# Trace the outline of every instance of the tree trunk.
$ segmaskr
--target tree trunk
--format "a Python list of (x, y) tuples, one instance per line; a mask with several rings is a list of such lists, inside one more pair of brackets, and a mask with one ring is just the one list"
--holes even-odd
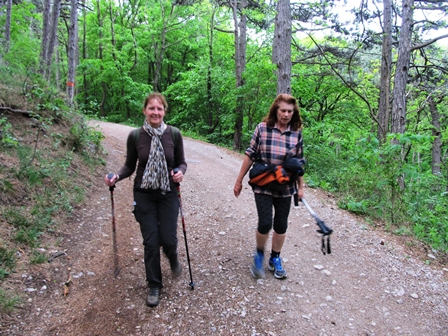
[(12, 8), (12, 0), (7, 0), (6, 3), (6, 13), (5, 32), (5, 39), (4, 43), (5, 50), (5, 54), (9, 52), (10, 46), (11, 28)]
[[(159, 48), (161, 51), (162, 47), (159, 47), (159, 43), (157, 41), (154, 46), (155, 62), (154, 61), (153, 72), (154, 70), (153, 77), (152, 85), (153, 87), (153, 91), (161, 92), (160, 91), (158, 87), (159, 87), (159, 81), (161, 70), (163, 58), (162, 51), (159, 52)], [(163, 39), (163, 35), (162, 33), (162, 37)]]
[(50, 72), (52, 58), (54, 50), (54, 47), (56, 43), (58, 23), (60, 14), (61, 4), (61, 0), (54, 0), (53, 4), (52, 13), (51, 24), (49, 32), (49, 39), (47, 51), (45, 56), (44, 75), (48, 81), (50, 80), (51, 70)]
[[(102, 36), (103, 21), (101, 17), (101, 13), (100, 0), (97, 0), (97, 13), (99, 37), (99, 58), (103, 63), (103, 51), (102, 40), (103, 34)], [(102, 91), (102, 97), (101, 101), (99, 105), (100, 112), (100, 116), (105, 116), (105, 112), (106, 90), (106, 84), (103, 80), (101, 83)], [(102, 72), (103, 68), (103, 65), (101, 65), (100, 69)]]
[(51, 9), (51, 0), (44, 0), (43, 17), (43, 28), (41, 41), (40, 62), (40, 66), (39, 73), (43, 75), (46, 73), (45, 64), (46, 66), (46, 58), (49, 42), (49, 37), (51, 25), (50, 17)]
[(161, 75), (165, 49), (165, 45), (167, 30), (167, 19), (165, 15), (164, 5), (161, 5), (163, 25), (162, 30), (160, 34), (160, 43), (156, 42), (154, 47), (155, 63), (154, 67), (153, 84), (153, 90), (160, 92), (161, 90), (159, 82), (160, 82)]
[(67, 94), (69, 98), (69, 105), (72, 106), (74, 101), (75, 89), (75, 81), (76, 57), (78, 41), (78, 17), (77, 0), (71, 0), (70, 24), (69, 29), (68, 36), (68, 67), (67, 90)]
[(207, 70), (207, 87), (208, 109), (207, 124), (209, 127), (209, 135), (213, 124), (213, 114), (214, 110), (213, 106), (212, 87), (212, 78), (213, 56), (213, 49), (214, 27), (214, 10), (213, 10), (210, 21), (209, 38), (208, 48), (209, 64)]
[[(85, 4), (85, 0), (82, 0), (83, 16), (83, 27), (82, 32), (83, 30), (82, 43), (82, 60), (86, 60), (87, 58), (87, 52), (86, 41), (87, 35), (86, 31), (87, 26), (86, 22), (87, 16), (87, 12)], [(87, 92), (89, 89), (86, 73), (87, 72), (83, 71), (83, 90)], [(88, 102), (87, 98), (87, 95), (83, 95), (84, 99), (84, 103), (86, 106)]]
[(58, 65), (61, 64), (61, 59), (63, 59), (60, 49), (61, 49), (59, 44), (58, 40), (56, 40), (54, 48), (55, 52), (56, 63), (58, 66), (56, 67), (55, 76), (55, 84), (54, 84), (58, 89), (59, 90), (63, 90), (62, 86), (61, 85), (61, 67)]
[(402, 134), (405, 132), (406, 124), (406, 85), (408, 74), (410, 61), (413, 18), (413, 14), (414, 0), (403, 0), (402, 5), (402, 22), (399, 41), (398, 54), (394, 84), (392, 106), (392, 132)]
[(434, 139), (432, 146), (432, 173), (435, 175), (439, 175), (441, 172), (441, 149), (442, 145), (441, 140), (441, 134), (440, 115), (438, 110), (437, 105), (432, 96), (429, 99), (429, 106), (431, 114), (431, 122), (433, 127), (432, 132)]
[[(234, 140), (233, 149), (239, 151), (242, 149), (242, 142), (241, 144), (244, 104), (244, 97), (239, 93), (239, 89), (244, 85), (244, 81), (242, 75), (245, 69), (246, 63), (246, 41), (247, 19), (244, 10), (247, 5), (247, 0), (240, 0), (239, 8), (236, 0), (232, 2), (233, 15), (235, 26), (235, 54), (236, 76), (236, 86), (237, 90), (236, 107), (236, 112), (235, 110), (236, 117), (234, 131)], [(237, 12), (238, 8), (241, 14), (238, 21), (238, 17)]]
[(115, 65), (118, 66), (116, 54), (116, 47), (114, 25), (115, 21), (115, 17), (113, 11), (112, 2), (110, 2), (109, 7), (109, 11), (111, 30), (111, 37), (112, 55), (114, 62), (115, 60)]
[(277, 9), (277, 13), (275, 21), (275, 27), (273, 44), (272, 59), (273, 63), (277, 65), (277, 94), (285, 93), (287, 94), (291, 94), (291, 70), (292, 66), (291, 59), (291, 52), (292, 30), (290, 0), (279, 0)]
[(383, 6), (384, 10), (383, 17), (384, 24), (383, 29), (382, 58), (381, 69), (380, 94), (378, 113), (378, 138), (380, 143), (384, 143), (387, 134), (389, 130), (390, 108), (390, 91), (392, 64), (392, 20), (391, 16), (392, 12), (392, 7), (391, 0), (383, 0)]

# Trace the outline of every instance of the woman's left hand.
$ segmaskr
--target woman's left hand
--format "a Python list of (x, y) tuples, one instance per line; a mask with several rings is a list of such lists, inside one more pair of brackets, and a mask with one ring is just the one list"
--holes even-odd
[(173, 180), (175, 183), (179, 183), (182, 182), (183, 178), (183, 174), (181, 170), (178, 170), (177, 174), (176, 172), (175, 174), (173, 170), (172, 173)]

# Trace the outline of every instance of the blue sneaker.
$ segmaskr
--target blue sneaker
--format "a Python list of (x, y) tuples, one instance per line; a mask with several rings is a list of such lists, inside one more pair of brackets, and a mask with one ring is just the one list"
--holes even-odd
[(287, 278), (287, 274), (282, 265), (282, 261), (280, 257), (274, 258), (271, 257), (269, 260), (268, 267), (269, 270), (274, 272), (274, 277), (278, 279), (283, 279)]
[(255, 252), (253, 261), (250, 268), (251, 273), (254, 278), (264, 278), (265, 275), (263, 267), (264, 260), (264, 256), (259, 254), (257, 253), (259, 252)]

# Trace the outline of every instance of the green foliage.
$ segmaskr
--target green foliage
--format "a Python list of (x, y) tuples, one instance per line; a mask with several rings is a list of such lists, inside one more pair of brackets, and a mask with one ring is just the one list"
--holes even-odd
[(45, 225), (45, 224), (41, 219), (34, 217), (34, 218), (29, 215), (24, 208), (12, 207), (8, 207), (5, 211), (3, 216), (7, 222), (14, 226), (15, 229), (14, 234), (14, 238), (17, 242), (24, 243), (32, 247), (38, 246), (38, 238), (42, 235)]
[(47, 262), (48, 258), (46, 254), (45, 253), (34, 250), (31, 255), (30, 260), (31, 264), (41, 264)]
[(20, 300), (20, 297), (12, 294), (1, 288), (0, 289), (0, 311), (6, 313), (10, 313), (14, 308)]
[(76, 152), (87, 154), (88, 153), (93, 154), (97, 152), (101, 149), (101, 141), (104, 137), (102, 133), (87, 126), (84, 120), (73, 124), (70, 130), (71, 138), (68, 140), (71, 145), (71, 149)]
[(12, 126), (11, 125), (4, 116), (0, 119), (0, 145), (2, 146), (9, 147), (13, 147), (17, 146), (18, 142), (17, 140), (10, 131)]
[(70, 132), (73, 137), (73, 151), (78, 152), (86, 145), (86, 142), (88, 138), (88, 132), (87, 127), (83, 124), (75, 124), (71, 127)]
[(14, 250), (12, 250), (7, 247), (2, 243), (2, 245), (0, 245), (0, 280), (3, 280), (14, 268), (16, 264), (15, 254)]
[[(357, 214), (369, 215), (386, 223), (388, 227), (400, 227), (395, 232), (402, 234), (413, 232), (420, 239), (437, 249), (448, 251), (448, 197), (444, 191), (448, 186), (446, 180), (431, 173), (431, 167), (411, 160), (405, 161), (401, 159), (403, 148), (411, 148), (418, 152), (430, 147), (431, 137), (406, 133), (402, 135), (397, 134), (391, 135), (389, 141), (384, 144), (380, 145), (377, 139), (371, 135), (354, 143), (338, 141), (339, 147), (332, 141), (334, 137), (329, 136), (331, 146), (309, 144), (306, 148), (308, 162), (309, 186), (318, 186), (336, 193), (340, 196), (339, 206)], [(398, 140), (397, 144), (391, 141), (394, 137)]]
[(36, 107), (38, 111), (48, 111), (53, 112), (52, 115), (57, 118), (59, 116), (59, 112), (62, 108), (66, 108), (66, 105), (62, 97), (58, 96), (59, 92), (53, 88), (48, 89), (44, 89), (38, 86), (33, 87), (31, 91), (27, 96), (30, 100), (33, 99), (38, 99), (38, 103)]
[[(11, 23), (11, 45), (9, 53), (4, 55), (5, 60), (14, 71), (25, 71), (28, 73), (35, 71), (38, 64), (38, 56), (40, 48), (40, 43), (34, 34), (34, 30), (35, 26), (38, 22), (39, 18), (35, 10), (35, 5), (31, 2), (20, 2), (22, 3), (13, 5)], [(3, 20), (6, 16), (2, 16)]]
[(338, 202), (339, 207), (343, 209), (345, 209), (356, 214), (367, 214), (367, 204), (366, 200), (362, 200), (358, 202), (353, 200), (350, 196), (346, 196), (348, 197), (344, 198)]

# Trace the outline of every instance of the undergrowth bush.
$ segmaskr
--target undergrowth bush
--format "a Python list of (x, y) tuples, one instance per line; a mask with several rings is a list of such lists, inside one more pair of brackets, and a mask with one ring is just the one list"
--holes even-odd
[[(80, 172), (85, 178), (86, 170), (94, 172), (97, 166), (105, 164), (101, 141), (104, 137), (100, 132), (89, 127), (83, 116), (65, 104), (65, 95), (52, 88), (46, 87), (43, 81), (33, 80), (29, 75), (20, 87), (7, 87), (8, 94), (0, 93), (0, 99), (8, 106), (19, 106), (23, 104), (22, 111), (31, 111), (29, 116), (5, 113), (0, 114), (0, 153), (10, 164), (0, 167), (1, 180), (0, 185), (0, 200), (1, 231), (10, 233), (0, 239), (0, 283), (14, 271), (18, 249), (25, 251), (30, 263), (36, 264), (45, 262), (48, 257), (45, 250), (41, 248), (41, 238), (44, 234), (50, 235), (57, 231), (58, 225), (70, 216), (75, 206), (83, 203), (86, 191), (87, 179), (80, 179)], [(12, 293), (0, 290), (0, 311), (10, 311), (20, 299)], [(19, 83), (20, 74), (15, 73), (16, 78), (8, 83)], [(1, 66), (0, 73), (7, 73)], [(5, 83), (1, 77), (0, 86)]]
[(342, 208), (368, 217), (383, 222), (388, 229), (398, 234), (413, 234), (419, 239), (436, 249), (448, 252), (448, 184), (446, 178), (432, 174), (431, 167), (416, 162), (410, 158), (400, 160), (396, 158), (403, 157), (403, 151), (410, 148), (415, 151), (431, 145), (431, 138), (427, 136), (414, 136), (407, 134), (394, 135), (398, 141), (392, 142), (392, 135), (385, 144), (380, 145), (377, 139), (372, 136), (358, 140), (355, 144), (349, 147), (340, 146), (338, 151), (334, 144), (314, 142), (308, 143), (305, 149), (308, 162), (306, 179), (309, 187), (319, 187), (334, 193), (339, 197), (338, 205)]

